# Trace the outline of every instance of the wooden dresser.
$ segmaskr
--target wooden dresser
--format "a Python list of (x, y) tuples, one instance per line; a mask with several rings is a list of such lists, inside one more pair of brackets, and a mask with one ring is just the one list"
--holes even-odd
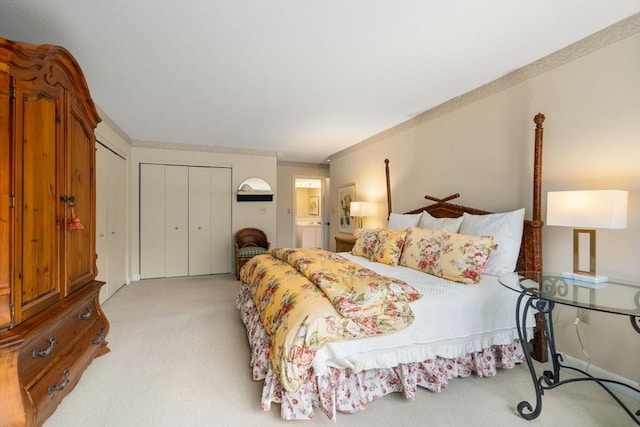
[(336, 245), (336, 253), (343, 252), (350, 252), (355, 244), (356, 238), (352, 235), (338, 235), (335, 237)]
[(38, 46), (0, 39), (0, 400), (0, 426), (40, 426), (78, 382), (82, 373), (95, 357), (108, 352), (106, 337), (110, 326), (99, 304), (98, 294), (103, 282), (96, 281), (95, 222), (95, 129), (100, 119), (90, 96), (84, 76), (74, 58), (63, 48), (50, 45)]

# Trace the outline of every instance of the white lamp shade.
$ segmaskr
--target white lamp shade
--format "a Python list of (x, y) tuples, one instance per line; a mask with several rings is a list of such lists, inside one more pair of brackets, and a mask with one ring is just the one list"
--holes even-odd
[(626, 228), (627, 220), (627, 214), (628, 192), (621, 190), (589, 190), (585, 191), (561, 191), (547, 192), (547, 218), (546, 225), (590, 228), (619, 229)]
[(373, 205), (369, 202), (355, 201), (357, 202), (351, 202), (350, 207), (350, 215), (354, 217), (364, 217), (371, 216), (373, 212)]

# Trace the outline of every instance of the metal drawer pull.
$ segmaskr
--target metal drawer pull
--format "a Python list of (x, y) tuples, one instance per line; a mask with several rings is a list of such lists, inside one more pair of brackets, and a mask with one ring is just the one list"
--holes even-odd
[(78, 314), (78, 318), (82, 320), (87, 320), (91, 318), (93, 311), (93, 307), (89, 306), (88, 308), (87, 306), (87, 312), (83, 314)]
[(46, 357), (52, 352), (54, 347), (57, 342), (57, 340), (52, 336), (50, 336), (48, 342), (49, 340), (49, 344), (48, 347), (41, 350), (33, 350), (32, 353), (32, 357), (35, 358), (42, 358)]
[(69, 384), (70, 380), (68, 379), (69, 375), (69, 370), (65, 368), (63, 372), (64, 379), (58, 384), (56, 385), (52, 385), (48, 386), (47, 390), (48, 394), (52, 394), (53, 392), (58, 391), (64, 390), (65, 387)]
[(98, 336), (95, 339), (91, 340), (91, 344), (96, 345), (97, 345), (101, 344), (104, 340), (105, 336), (104, 332), (104, 328), (100, 328), (98, 332)]

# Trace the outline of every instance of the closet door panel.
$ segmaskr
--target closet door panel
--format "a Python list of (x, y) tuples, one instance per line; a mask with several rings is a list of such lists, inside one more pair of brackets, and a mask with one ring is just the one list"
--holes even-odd
[(96, 262), (97, 268), (97, 275), (96, 279), (107, 283), (107, 285), (102, 287), (100, 291), (100, 300), (104, 301), (111, 295), (108, 290), (108, 268), (109, 262), (108, 239), (107, 231), (108, 225), (107, 213), (109, 180), (111, 177), (109, 174), (109, 164), (108, 166), (110, 152), (100, 144), (96, 144), (96, 248), (97, 258)]
[(231, 169), (227, 168), (211, 168), (211, 187), (212, 191), (211, 202), (211, 213), (212, 247), (211, 251), (212, 269), (213, 274), (229, 273), (232, 271), (233, 257), (234, 252), (231, 220), (231, 204), (232, 200), (231, 173)]
[(189, 275), (204, 275), (212, 273), (211, 258), (211, 212), (211, 197), (212, 193), (211, 188), (212, 181), (211, 176), (211, 168), (203, 167), (189, 167)]
[(108, 245), (109, 257), (108, 261), (109, 295), (113, 295), (117, 290), (125, 284), (126, 280), (126, 194), (126, 161), (121, 157), (107, 150), (109, 154), (109, 167), (111, 171), (108, 193), (108, 203), (107, 207), (108, 225)]
[(189, 263), (188, 230), (188, 167), (182, 166), (166, 166), (165, 175), (165, 210), (166, 214), (165, 223), (165, 263), (166, 267), (165, 272), (165, 277), (187, 276)]
[(142, 164), (140, 170), (140, 274), (142, 279), (165, 277), (165, 165)]

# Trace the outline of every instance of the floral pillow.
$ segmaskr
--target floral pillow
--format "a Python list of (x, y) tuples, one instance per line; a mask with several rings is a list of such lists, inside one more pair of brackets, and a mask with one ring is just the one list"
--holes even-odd
[(377, 237), (378, 243), (370, 259), (372, 261), (382, 263), (393, 266), (397, 266), (404, 244), (406, 235), (406, 231), (402, 230), (386, 230), (384, 229), (379, 231)]
[(471, 284), (478, 283), (481, 279), (484, 268), (487, 263), (489, 256), (497, 247), (492, 236), (476, 236), (453, 233), (437, 230), (416, 228), (412, 227), (407, 230), (407, 235), (400, 261), (401, 265), (457, 282)]
[(353, 231), (356, 238), (356, 241), (353, 247), (351, 252), (353, 255), (360, 256), (370, 259), (375, 251), (378, 243), (378, 234), (381, 229), (370, 229), (360, 228)]

